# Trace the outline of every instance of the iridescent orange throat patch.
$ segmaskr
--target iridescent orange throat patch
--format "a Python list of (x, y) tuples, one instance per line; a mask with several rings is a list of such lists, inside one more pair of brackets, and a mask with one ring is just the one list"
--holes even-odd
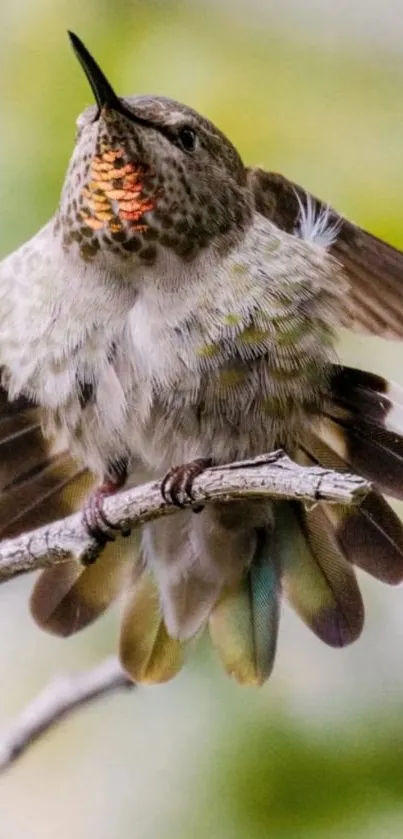
[(85, 200), (86, 208), (80, 214), (85, 224), (95, 231), (105, 228), (112, 233), (119, 233), (123, 228), (122, 222), (128, 222), (133, 230), (141, 232), (147, 230), (147, 225), (141, 222), (143, 215), (155, 207), (156, 200), (143, 195), (143, 180), (148, 168), (141, 164), (134, 165), (130, 163), (125, 164), (122, 159), (124, 155), (123, 149), (114, 149), (102, 144), (100, 153), (93, 158), (91, 169), (91, 179), (87, 186), (83, 187), (82, 193)]

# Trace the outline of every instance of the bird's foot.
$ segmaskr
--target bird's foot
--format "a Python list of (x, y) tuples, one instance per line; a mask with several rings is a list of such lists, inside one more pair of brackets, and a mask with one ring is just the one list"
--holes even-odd
[[(193, 483), (195, 479), (206, 469), (212, 466), (212, 458), (198, 458), (185, 464), (171, 468), (164, 477), (161, 484), (161, 492), (163, 499), (167, 502), (181, 508), (186, 507), (186, 502), (194, 502)], [(192, 508), (194, 512), (201, 512), (203, 505), (199, 505)]]
[(119, 467), (113, 475), (104, 480), (104, 482), (91, 493), (86, 501), (83, 511), (83, 522), (90, 536), (98, 543), (100, 547), (104, 547), (107, 543), (115, 540), (117, 535), (130, 536), (130, 529), (113, 524), (106, 515), (103, 508), (103, 503), (105, 498), (116, 493), (124, 485), (127, 475), (126, 467)]

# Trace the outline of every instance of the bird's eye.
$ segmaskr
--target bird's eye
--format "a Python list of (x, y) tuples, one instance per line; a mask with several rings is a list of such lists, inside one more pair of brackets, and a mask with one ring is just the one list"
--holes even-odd
[(177, 137), (178, 145), (186, 152), (192, 152), (195, 150), (197, 143), (197, 137), (196, 133), (192, 128), (188, 127), (184, 127), (179, 130)]

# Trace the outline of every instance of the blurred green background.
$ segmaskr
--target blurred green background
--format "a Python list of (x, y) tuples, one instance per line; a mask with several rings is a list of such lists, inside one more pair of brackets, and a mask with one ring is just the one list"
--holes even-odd
[[(9, 839), (171, 839), (262, 839), (332, 839), (336, 837), (378, 839), (403, 836), (403, 591), (387, 589), (360, 575), (367, 606), (366, 628), (359, 642), (343, 652), (325, 648), (284, 608), (276, 669), (269, 683), (261, 690), (239, 688), (224, 677), (206, 643), (199, 644), (186, 670), (172, 684), (103, 700), (51, 732), (0, 780), (0, 836)], [(187, 102), (214, 120), (233, 140), (246, 160), (287, 174), (378, 235), (403, 248), (403, 73), (401, 0), (305, 0), (222, 0), (175, 2), (146, 0), (2, 0), (0, 11), (0, 250), (3, 255), (34, 233), (54, 210), (73, 142), (75, 117), (91, 100), (89, 89), (68, 45), (65, 29), (74, 29), (89, 46), (120, 93), (162, 93)], [(115, 649), (117, 634), (117, 609), (91, 629), (67, 642), (44, 636), (31, 622), (26, 603), (32, 580), (25, 578), (0, 589), (0, 723), (18, 711), (57, 672), (91, 665)], [(381, 342), (341, 336), (341, 358), (403, 381), (402, 349)]]

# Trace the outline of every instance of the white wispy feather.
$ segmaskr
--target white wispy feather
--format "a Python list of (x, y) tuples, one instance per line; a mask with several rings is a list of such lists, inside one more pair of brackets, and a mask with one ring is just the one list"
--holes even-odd
[(295, 230), (295, 234), (302, 239), (313, 242), (321, 247), (328, 248), (336, 241), (340, 227), (340, 221), (331, 221), (332, 211), (328, 205), (322, 209), (317, 210), (315, 201), (310, 194), (306, 194), (306, 201), (305, 205), (296, 191), (295, 192), (298, 202), (300, 212), (297, 224)]

